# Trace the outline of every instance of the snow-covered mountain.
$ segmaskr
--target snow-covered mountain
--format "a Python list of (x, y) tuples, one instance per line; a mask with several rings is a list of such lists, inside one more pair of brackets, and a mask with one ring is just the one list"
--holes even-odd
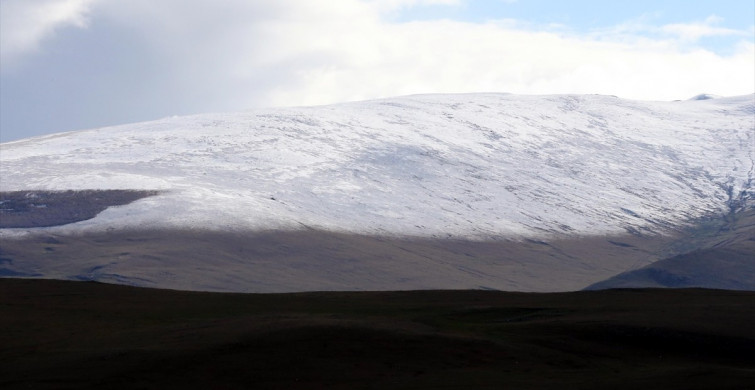
[(120, 189), (158, 191), (155, 195), (103, 211), (94, 218), (60, 226), (1, 229), (1, 236), (5, 243), (31, 235), (66, 235), (141, 229), (188, 229), (221, 232), (319, 231), (379, 237), (524, 242), (543, 242), (605, 236), (672, 237), (702, 219), (738, 212), (755, 196), (755, 95), (721, 98), (710, 96), (675, 102), (647, 102), (592, 95), (524, 96), (504, 94), (465, 94), (457, 95), (423, 95), (318, 107), (270, 109), (169, 118), (150, 122), (37, 137), (0, 145), (0, 191)]

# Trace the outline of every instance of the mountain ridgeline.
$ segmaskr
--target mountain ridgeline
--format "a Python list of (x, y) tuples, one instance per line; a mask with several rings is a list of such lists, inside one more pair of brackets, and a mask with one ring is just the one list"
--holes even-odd
[(647, 286), (755, 289), (755, 96), (695, 98), (677, 102), (645, 102), (595, 95), (522, 96), (505, 94), (463, 94), (459, 95), (422, 95), (317, 107), (267, 109), (169, 118), (156, 121), (32, 138), (0, 145), (0, 276), (93, 280), (152, 287), (207, 291), (272, 292), (332, 290), (492, 289), (526, 291), (564, 291), (591, 288)]

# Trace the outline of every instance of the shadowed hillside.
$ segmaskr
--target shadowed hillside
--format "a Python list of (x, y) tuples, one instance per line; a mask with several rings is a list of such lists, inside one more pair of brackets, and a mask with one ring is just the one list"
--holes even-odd
[(507, 388), (570, 389), (742, 389), (755, 382), (755, 335), (751, 326), (755, 321), (755, 293), (712, 290), (617, 290), (548, 294), (507, 293), (484, 291), (351, 292), (256, 295), (184, 292), (78, 282), (0, 279), (0, 387), (7, 389), (116, 388), (337, 389), (496, 389)]
[(0, 192), (0, 229), (9, 228), (23, 228), (56, 226), (68, 224), (93, 218), (99, 213), (111, 206), (125, 205), (142, 198), (158, 194), (158, 191), (112, 190), (50, 191), (38, 191), (20, 191)]
[(477, 289), (481, 288), (524, 291), (558, 291), (577, 290), (627, 270), (649, 264), (661, 258), (658, 254), (672, 239), (665, 237), (632, 235), (551, 240), (487, 241), (375, 236), (316, 230), (281, 231), (229, 231), (145, 229), (70, 235), (41, 234), (2, 240), (0, 247), (0, 275), (100, 281), (141, 286), (206, 291), (249, 292), (281, 292), (341, 290)]
[[(484, 289), (545, 292), (624, 287), (695, 287), (755, 290), (755, 209), (747, 209), (720, 217), (705, 219), (670, 236), (634, 234), (514, 240), (472, 240), (368, 235), (310, 229), (274, 231), (179, 229), (109, 229), (104, 232), (61, 234), (39, 231), (35, 234), (5, 237), (0, 242), (0, 276), (102, 281), (139, 286), (205, 291), (250, 292), (282, 292), (340, 290)], [(34, 224), (44, 226), (62, 218), (80, 218), (105, 208), (155, 194), (147, 191), (92, 191), (2, 193), (2, 224)]]
[(623, 273), (588, 287), (590, 289), (633, 287), (700, 287), (745, 290), (755, 290), (755, 208), (737, 213), (732, 213), (724, 220), (713, 220), (702, 224), (683, 239), (676, 243), (676, 247), (687, 246), (697, 249), (685, 253), (667, 258), (641, 268)]

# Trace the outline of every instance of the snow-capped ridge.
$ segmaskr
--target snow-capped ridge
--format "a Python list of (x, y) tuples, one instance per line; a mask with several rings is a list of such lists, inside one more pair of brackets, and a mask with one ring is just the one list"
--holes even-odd
[(451, 95), (419, 95), (315, 107), (279, 108), (165, 118), (155, 121), (45, 136), (0, 145), (0, 190), (136, 189), (160, 190), (162, 194), (105, 211), (94, 219), (46, 230), (77, 231), (133, 226), (200, 227), (216, 229), (294, 229), (304, 227), (353, 232), (448, 237), (506, 238), (619, 233), (662, 234), (699, 216), (726, 212), (728, 194), (751, 190), (755, 132), (753, 95), (678, 102), (644, 102), (597, 95), (526, 96), (490, 93)]

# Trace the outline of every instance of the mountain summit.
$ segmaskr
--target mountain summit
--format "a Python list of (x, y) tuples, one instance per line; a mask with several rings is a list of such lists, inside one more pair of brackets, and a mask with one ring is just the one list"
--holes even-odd
[[(505, 94), (465, 94), (457, 95), (422, 95), (318, 107), (270, 109), (169, 118), (151, 122), (50, 135), (0, 145), (0, 189), (6, 197), (3, 210), (3, 220), (23, 221), (0, 229), (7, 275), (92, 279), (175, 288), (241, 291), (296, 291), (318, 289), (466, 288), (481, 287), (543, 291), (582, 288), (606, 278), (699, 247), (685, 238), (704, 221), (723, 221), (749, 209), (755, 193), (755, 95), (674, 102), (643, 102), (596, 95), (522, 96)], [(105, 240), (106, 235), (119, 242), (116, 253), (95, 245), (85, 265), (64, 259), (74, 240)], [(79, 195), (77, 210), (104, 201), (96, 210), (53, 223), (32, 222), (39, 213), (70, 214), (71, 202), (53, 201), (63, 191)], [(22, 253), (19, 242), (45, 240), (58, 262)], [(194, 251), (179, 266), (177, 247), (215, 237), (201, 246), (204, 256)], [(439, 263), (447, 270), (422, 277), (420, 270)], [(263, 255), (246, 246), (254, 241), (257, 249), (277, 243)], [(125, 245), (137, 236), (156, 245)], [(315, 269), (314, 276), (296, 278), (304, 269)], [(541, 274), (569, 268), (563, 277)], [(577, 247), (589, 241), (597, 253)], [(294, 257), (300, 267), (287, 275)], [(121, 200), (107, 208), (108, 195)]]

